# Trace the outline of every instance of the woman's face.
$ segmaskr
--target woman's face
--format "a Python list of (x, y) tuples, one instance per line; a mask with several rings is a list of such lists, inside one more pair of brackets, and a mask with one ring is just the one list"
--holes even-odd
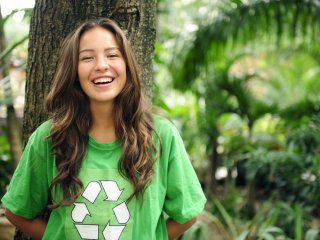
[(83, 34), (80, 39), (79, 46), (79, 52), (78, 75), (81, 87), (84, 92), (88, 97), (91, 105), (101, 103), (112, 103), (122, 90), (126, 82), (126, 63), (123, 57), (119, 46), (114, 35), (109, 31), (101, 27), (94, 27)]

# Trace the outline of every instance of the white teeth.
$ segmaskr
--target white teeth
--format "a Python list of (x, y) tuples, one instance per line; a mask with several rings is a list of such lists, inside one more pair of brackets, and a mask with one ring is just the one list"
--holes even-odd
[(96, 79), (93, 81), (95, 84), (104, 83), (108, 83), (112, 82), (113, 79), (108, 77), (104, 77), (106, 78), (100, 78)]

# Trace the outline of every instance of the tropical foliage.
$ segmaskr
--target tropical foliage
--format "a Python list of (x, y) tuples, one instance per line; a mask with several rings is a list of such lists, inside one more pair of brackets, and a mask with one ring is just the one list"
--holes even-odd
[(25, 26), (28, 26), (27, 23), (30, 19), (31, 9), (21, 9), (19, 10), (14, 10), (3, 18), (0, 18), (0, 61), (1, 65), (0, 74), (1, 77), (0, 82), (0, 112), (5, 108), (6, 118), (5, 120), (6, 124), (0, 125), (0, 198), (4, 195), (7, 186), (9, 182), (15, 167), (19, 160), (21, 153), (21, 141), (19, 132), (21, 131), (16, 115), (14, 105), (13, 92), (10, 79), (9, 70), (10, 63), (14, 62), (18, 63), (19, 67), (23, 67), (24, 58), (20, 58), (18, 53), (13, 57), (12, 53), (25, 46), (21, 45), (27, 40), (28, 36), (25, 29), (20, 32), (23, 36), (12, 33), (12, 22), (10, 22), (15, 14), (20, 13), (24, 15), (23, 17)]
[[(171, 44), (171, 37), (168, 33), (168, 41), (158, 40), (156, 63), (162, 67), (170, 62), (169, 67), (157, 74), (158, 84), (167, 87), (169, 81), (177, 90), (161, 92), (161, 87), (156, 88), (156, 101), (166, 114), (176, 119), (188, 147), (189, 153), (202, 181), (209, 200), (206, 215), (210, 214), (210, 220), (201, 221), (186, 235), (184, 239), (212, 239), (205, 236), (214, 236), (213, 232), (207, 234), (208, 226), (220, 220), (221, 224), (229, 236), (220, 239), (318, 239), (319, 199), (317, 192), (320, 186), (319, 137), (319, 93), (320, 87), (319, 76), (319, 1), (276, 0), (262, 1), (226, 1), (204, 2), (202, 6), (190, 0), (187, 8), (193, 6), (205, 15), (193, 19), (193, 23), (187, 22), (185, 29), (191, 24), (193, 31), (181, 34), (179, 40)], [(171, 55), (164, 50), (165, 46), (170, 46)], [(163, 100), (168, 99), (179, 104)], [(161, 101), (161, 94), (166, 96)], [(219, 232), (224, 236), (223, 229)]]

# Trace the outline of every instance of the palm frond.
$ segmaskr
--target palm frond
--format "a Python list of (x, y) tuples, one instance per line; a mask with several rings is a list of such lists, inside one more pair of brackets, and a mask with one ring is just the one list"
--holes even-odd
[[(174, 86), (179, 87), (185, 85), (189, 85), (213, 62), (218, 62), (228, 51), (237, 47), (247, 45), (249, 42), (257, 44), (261, 47), (267, 42), (279, 47), (285, 45), (297, 45), (319, 42), (320, 24), (320, 4), (319, 0), (255, 0), (246, 5), (239, 0), (237, 6), (222, 13), (212, 21), (204, 24), (200, 26), (192, 43), (185, 47), (183, 52), (175, 57), (171, 68), (174, 80)], [(313, 44), (309, 44), (309, 47), (316, 51), (320, 49), (319, 45)]]
[(3, 27), (10, 17), (11, 17), (18, 12), (23, 11), (25, 14), (25, 16), (30, 17), (31, 17), (31, 15), (33, 8), (23, 8), (19, 9), (15, 9), (10, 13), (3, 18), (0, 22), (0, 28), (4, 28)]

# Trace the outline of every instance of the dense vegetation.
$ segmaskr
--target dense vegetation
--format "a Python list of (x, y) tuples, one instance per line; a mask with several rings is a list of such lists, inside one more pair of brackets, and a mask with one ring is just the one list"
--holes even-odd
[[(319, 238), (320, 197), (317, 193), (320, 186), (319, 92), (320, 88), (319, 47), (319, 22), (320, 12), (318, 1), (297, 1), (291, 0), (275, 1), (226, 1), (217, 2), (191, 1), (187, 4), (172, 6), (162, 3), (163, 11), (160, 17), (160, 31), (155, 60), (156, 64), (156, 81), (155, 102), (165, 114), (176, 120), (203, 185), (208, 198), (207, 210), (198, 224), (184, 236), (184, 239), (212, 239), (215, 233), (218, 239), (315, 239)], [(174, 14), (181, 9), (186, 11), (174, 18)]]

